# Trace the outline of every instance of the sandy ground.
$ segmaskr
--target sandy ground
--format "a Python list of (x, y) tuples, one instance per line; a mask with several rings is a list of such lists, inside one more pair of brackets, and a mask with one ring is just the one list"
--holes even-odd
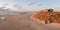
[(31, 14), (21, 14), (19, 15), (11, 15), (6, 17), (6, 20), (2, 21), (1, 23), (0, 21), (0, 30), (60, 30), (60, 24), (53, 24), (55, 23), (50, 24), (46, 24), (38, 23), (35, 21), (31, 19), (30, 18)]

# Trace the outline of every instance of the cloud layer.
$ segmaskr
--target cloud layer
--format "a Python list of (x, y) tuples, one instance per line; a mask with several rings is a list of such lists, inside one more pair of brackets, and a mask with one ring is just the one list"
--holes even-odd
[(51, 8), (60, 7), (60, 0), (1, 0), (0, 4), (0, 8), (4, 8), (8, 9), (9, 7), (9, 9), (19, 11), (19, 10), (22, 11), (28, 11), (32, 10), (30, 11), (34, 10), (38, 10), (47, 8)]

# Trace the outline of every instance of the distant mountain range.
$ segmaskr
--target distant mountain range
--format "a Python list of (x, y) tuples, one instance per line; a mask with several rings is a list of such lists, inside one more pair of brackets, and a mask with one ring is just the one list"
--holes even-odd
[(35, 13), (35, 11), (15, 11), (7, 9), (1, 9), (0, 7), (0, 15), (7, 14), (28, 14)]
[(0, 7), (0, 15), (3, 14), (20, 14), (16, 11), (5, 9), (1, 9)]

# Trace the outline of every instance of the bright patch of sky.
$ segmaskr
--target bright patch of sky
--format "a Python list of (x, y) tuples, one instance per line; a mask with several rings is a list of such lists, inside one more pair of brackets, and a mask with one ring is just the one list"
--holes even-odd
[(48, 8), (52, 8), (59, 9), (60, 7), (60, 0), (0, 0), (1, 1), (0, 4), (1, 4), (0, 7), (4, 6), (5, 4), (7, 9), (8, 8), (9, 8), (13, 10), (20, 11), (31, 11), (43, 9)]

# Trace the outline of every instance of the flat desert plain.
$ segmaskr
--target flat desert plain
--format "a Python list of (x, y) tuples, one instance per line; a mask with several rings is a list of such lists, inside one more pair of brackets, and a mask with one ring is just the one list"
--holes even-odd
[(60, 24), (50, 23), (52, 24), (46, 24), (38, 23), (30, 18), (32, 14), (22, 14), (18, 15), (11, 15), (7, 16), (5, 20), (0, 22), (0, 30), (60, 30)]

